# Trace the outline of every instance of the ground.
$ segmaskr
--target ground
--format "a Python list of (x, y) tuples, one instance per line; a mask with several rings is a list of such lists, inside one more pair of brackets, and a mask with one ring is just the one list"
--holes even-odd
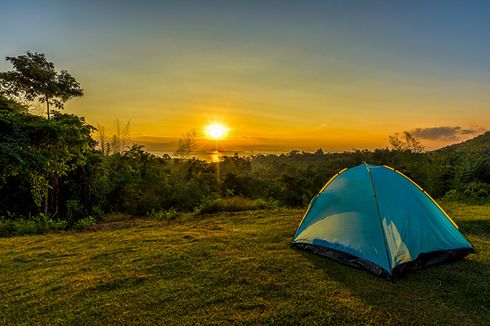
[(187, 324), (228, 323), (323, 324), (331, 323), (354, 324), (396, 324), (473, 325), (490, 323), (490, 205), (471, 206), (453, 203), (442, 203), (479, 251), (479, 255), (470, 255), (464, 260), (411, 273), (393, 283), (375, 276), (314, 255), (291, 249), (289, 244), (302, 215), (302, 210), (283, 209), (207, 215), (199, 217), (182, 217), (170, 222), (143, 219), (101, 226), (97, 230), (78, 233), (74, 232), (0, 239), (0, 324)]

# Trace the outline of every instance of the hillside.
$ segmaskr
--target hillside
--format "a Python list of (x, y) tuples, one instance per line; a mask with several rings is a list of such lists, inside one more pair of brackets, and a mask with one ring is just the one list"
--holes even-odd
[(300, 210), (280, 210), (217, 214), (168, 222), (143, 220), (98, 226), (98, 230), (80, 233), (74, 232), (0, 239), (0, 324), (109, 324), (198, 324), (260, 323), (286, 325), (291, 324), (400, 324), (469, 325), (488, 324), (488, 312), (490, 308), (490, 206), (463, 206), (446, 202), (445, 207), (480, 252), (461, 261), (411, 273), (393, 283), (369, 274), (314, 255), (291, 249), (288, 244), (304, 211)]
[(488, 131), (483, 134), (476, 137), (460, 143), (444, 147), (435, 151), (441, 153), (449, 153), (453, 152), (466, 153), (470, 154), (473, 153), (489, 153), (490, 156), (490, 131)]

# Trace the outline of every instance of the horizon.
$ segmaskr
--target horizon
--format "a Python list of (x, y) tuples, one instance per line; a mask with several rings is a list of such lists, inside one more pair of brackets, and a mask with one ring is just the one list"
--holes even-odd
[[(262, 144), (258, 145), (254, 144), (245, 145), (235, 144), (229, 145), (226, 141), (222, 144), (217, 145), (211, 140), (204, 138), (196, 138), (196, 147), (189, 156), (212, 161), (217, 153), (221, 156), (232, 156), (236, 153), (240, 156), (247, 156), (263, 154), (266, 155), (271, 154), (276, 155), (287, 154), (294, 151), (309, 153), (313, 153), (319, 150), (323, 151), (325, 154), (351, 152), (358, 150), (365, 150), (372, 151), (378, 149), (391, 148), (387, 138), (385, 145), (376, 146), (371, 148), (354, 147), (349, 149), (340, 149), (338, 150), (321, 147), (310, 146), (301, 148), (288, 146), (287, 144)], [(158, 156), (167, 155), (174, 156), (176, 146), (179, 138), (174, 138), (166, 137), (164, 142), (159, 142), (154, 139), (147, 141), (143, 139), (129, 139), (128, 142), (130, 145), (134, 144), (143, 145), (146, 151)], [(485, 131), (457, 141), (450, 142), (447, 144), (432, 148), (425, 147), (425, 151), (435, 151), (449, 146), (463, 143), (482, 135), (489, 131)]]
[[(144, 145), (149, 152), (172, 152), (182, 134), (194, 128), (202, 134), (207, 125), (219, 121), (229, 128), (228, 137), (219, 141), (224, 151), (278, 152), (323, 150), (329, 152), (388, 147), (388, 136), (407, 131), (419, 138), (428, 151), (475, 137), (490, 128), (490, 43), (490, 3), (483, 1), (467, 3), (449, 1), (440, 6), (435, 2), (395, 2), (348, 3), (337, 1), (276, 2), (238, 1), (180, 2), (176, 1), (106, 2), (99, 4), (91, 0), (83, 3), (58, 1), (42, 4), (31, 1), (7, 1), (3, 6), (8, 14), (0, 23), (1, 30), (9, 30), (2, 37), (1, 57), (21, 55), (27, 51), (44, 53), (59, 69), (67, 69), (80, 83), (86, 94), (65, 104), (65, 112), (84, 116), (89, 124), (103, 126), (110, 131), (116, 120), (131, 121), (130, 141)], [(0, 71), (12, 69), (8, 63), (1, 59)]]

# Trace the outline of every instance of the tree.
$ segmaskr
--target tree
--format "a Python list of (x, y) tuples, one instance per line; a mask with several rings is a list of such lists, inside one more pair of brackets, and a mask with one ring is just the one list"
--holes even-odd
[(101, 151), (103, 155), (109, 155), (110, 153), (110, 145), (108, 141), (108, 138), (106, 134), (105, 127), (99, 124), (98, 124), (96, 129), (98, 144), (98, 146)]
[(121, 126), (120, 122), (118, 119), (116, 122), (116, 127), (115, 132), (112, 136), (111, 141), (109, 145), (109, 151), (112, 151), (112, 153), (121, 153), (125, 151), (126, 149), (129, 138), (130, 123), (130, 119), (124, 126)]
[(87, 124), (83, 118), (72, 115), (55, 112), (50, 122), (39, 116), (31, 114), (14, 101), (5, 99), (0, 95), (0, 216), (9, 211), (21, 215), (39, 212), (44, 203), (44, 214), (52, 213), (55, 217), (59, 212), (58, 208), (63, 209), (66, 200), (76, 199), (71, 195), (75, 192), (60, 191), (63, 187), (67, 188), (64, 181), (76, 174), (77, 178), (73, 183), (73, 188), (77, 191), (83, 190), (84, 180), (88, 178), (87, 163), (95, 154), (95, 141), (90, 137), (94, 128)]
[(21, 55), (16, 57), (5, 57), (13, 65), (14, 70), (0, 73), (0, 93), (1, 93), (11, 98), (24, 99), (28, 101), (39, 101), (46, 104), (47, 119), (50, 120), (50, 105), (58, 109), (63, 109), (64, 103), (74, 97), (78, 97), (83, 95), (83, 91), (77, 81), (66, 70), (56, 71), (53, 63), (47, 61), (45, 55), (41, 53), (33, 53), (28, 51), (25, 55)]
[(130, 119), (125, 125), (121, 125), (120, 121), (116, 119), (116, 126), (113, 135), (111, 136), (108, 135), (104, 126), (98, 125), (96, 129), (96, 138), (98, 142), (98, 147), (102, 153), (106, 156), (111, 154), (122, 153), (128, 149), (128, 145), (130, 132)]
[(394, 136), (389, 136), (389, 140), (390, 144), (396, 152), (397, 151), (402, 152), (421, 153), (424, 151), (424, 147), (420, 141), (408, 132), (404, 132), (404, 140), (400, 139), (398, 134), (392, 135)]
[(191, 129), (191, 130), (183, 134), (181, 138), (179, 138), (177, 146), (177, 150), (175, 151), (174, 155), (179, 157), (183, 159), (183, 158), (187, 158), (194, 150), (196, 146), (196, 142), (198, 134), (197, 130), (195, 129)]

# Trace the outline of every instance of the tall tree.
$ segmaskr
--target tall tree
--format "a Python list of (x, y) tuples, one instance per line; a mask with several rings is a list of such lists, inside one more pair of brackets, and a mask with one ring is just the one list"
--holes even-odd
[[(27, 112), (24, 107), (14, 101), (8, 100), (0, 95), (0, 216), (5, 215), (8, 211), (21, 215), (26, 215), (31, 212), (35, 214), (41, 211), (43, 204), (45, 214), (59, 215), (59, 208), (64, 211), (66, 200), (79, 199), (87, 187), (87, 180), (92, 172), (86, 167), (93, 163), (96, 153), (95, 148), (96, 143), (91, 136), (94, 128), (87, 124), (83, 118), (72, 115), (54, 112), (51, 121), (37, 115)], [(71, 181), (71, 185), (67, 185), (67, 181)]]
[(4, 72), (0, 72), (0, 93), (12, 98), (21, 98), (30, 101), (39, 101), (46, 104), (47, 119), (50, 120), (50, 109), (52, 105), (57, 109), (63, 109), (64, 103), (74, 97), (78, 97), (83, 95), (83, 91), (76, 79), (65, 70), (57, 72), (53, 63), (46, 60), (45, 54), (39, 53), (33, 53), (28, 51), (25, 55), (21, 55), (16, 57), (5, 57), (13, 65), (14, 70)]

